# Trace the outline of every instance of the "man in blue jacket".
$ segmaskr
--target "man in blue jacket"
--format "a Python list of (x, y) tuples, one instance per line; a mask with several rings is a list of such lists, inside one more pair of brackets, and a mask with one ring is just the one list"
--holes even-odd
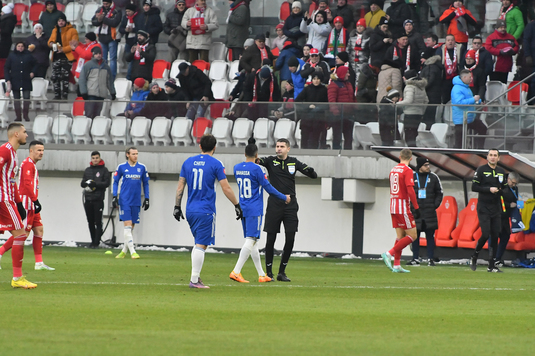
[(288, 63), (291, 57), (299, 58), (302, 54), (302, 50), (296, 45), (291, 41), (287, 40), (285, 42), (278, 58), (275, 65), (275, 70), (280, 71), (281, 90), (281, 94), (284, 94), (286, 86), (287, 81), (291, 78), (291, 74)]
[(291, 78), (293, 82), (294, 86), (294, 99), (296, 99), (299, 94), (305, 87), (306, 78), (302, 77), (300, 73), (306, 63), (302, 59), (292, 56), (288, 61), (288, 66), (291, 73)]
[[(482, 101), (479, 95), (473, 95), (473, 94), (470, 88), (470, 83), (472, 79), (472, 74), (469, 70), (465, 69), (460, 72), (459, 76), (453, 77), (453, 88), (451, 92), (452, 114), (452, 120), (455, 126), (455, 148), (462, 148), (463, 124), (464, 116), (464, 112), (468, 111), (466, 116), (467, 128), (472, 130), (479, 135), (486, 135), (487, 131), (487, 127), (476, 115), (473, 111), (475, 111), (475, 106), (455, 106), (458, 105), (471, 105), (478, 104)], [(479, 137), (475, 139), (475, 148), (483, 148), (485, 137)]]

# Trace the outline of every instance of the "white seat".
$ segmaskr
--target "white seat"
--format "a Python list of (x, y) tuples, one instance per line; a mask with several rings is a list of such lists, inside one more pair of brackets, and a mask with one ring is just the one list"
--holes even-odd
[(507, 105), (507, 100), (506, 95), (503, 95), (507, 89), (507, 85), (499, 81), (486, 81), (487, 90), (486, 95), (487, 102), (489, 102), (500, 96), (502, 96), (497, 100), (489, 105)]
[(82, 17), (83, 7), (84, 6), (79, 3), (75, 2), (71, 2), (66, 5), (65, 12), (64, 12), (66, 16), (67, 21), (70, 22), (80, 33), (80, 30), (83, 25)]
[(130, 99), (132, 91), (132, 82), (129, 80), (125, 78), (119, 78), (115, 79), (114, 84), (116, 92), (116, 98), (119, 99)]
[[(177, 78), (177, 76), (179, 73), (179, 68), (180, 63), (185, 62), (186, 62), (185, 60), (181, 59), (177, 59), (172, 63), (169, 77), (170, 78)], [(179, 85), (178, 82), (177, 80), (177, 85)]]
[(494, 26), (496, 23), (499, 16), (502, 5), (501, 1), (497, 1), (491, 0), (492, 1), (487, 1), (485, 5), (485, 25), (486, 31), (489, 35), (490, 34), (494, 32)]
[(447, 124), (441, 123), (436, 123), (431, 126), (430, 131), (434, 134), (438, 141), (439, 142), (446, 145), (447, 148), (447, 138), (449, 130), (449, 126)]
[(221, 117), (214, 120), (212, 128), (212, 134), (217, 140), (217, 144), (224, 147), (228, 147), (233, 145), (232, 133), (233, 125), (233, 121), (223, 117)]
[(32, 87), (31, 96), (32, 100), (31, 105), (31, 109), (35, 111), (35, 104), (38, 99), (39, 101), (41, 110), (46, 110), (47, 98), (47, 92), (49, 81), (43, 78), (32, 78)]
[(112, 122), (110, 131), (110, 135), (114, 145), (125, 145), (131, 143), (130, 136), (130, 131), (131, 119), (127, 119), (126, 117), (118, 117), (113, 119), (112, 118)]
[(188, 146), (192, 144), (193, 142), (191, 135), (192, 125), (193, 124), (191, 120), (184, 117), (178, 117), (173, 120), (170, 134), (172, 139), (175, 146), (179, 146), (181, 144)]
[(230, 67), (228, 74), (228, 80), (232, 82), (239, 74), (239, 60), (236, 60), (231, 62)]
[(219, 60), (226, 61), (227, 49), (224, 43), (220, 42), (213, 42), (210, 49), (209, 56), (209, 62), (213, 62), (214, 61)]
[(354, 128), (353, 136), (360, 144), (365, 150), (369, 149), (369, 147), (374, 145), (378, 145), (375, 141), (374, 137), (373, 137), (371, 129), (368, 126), (357, 123), (355, 123)]
[(294, 147), (296, 144), (295, 136), (294, 135), (296, 124), (295, 122), (286, 118), (280, 118), (275, 124), (274, 132), (273, 136), (275, 141), (282, 138), (288, 139), (291, 147)]
[(0, 128), (7, 128), (7, 127), (9, 123), (9, 118), (7, 115), (8, 103), (9, 105), (9, 99), (5, 98), (6, 97), (0, 94)]
[(332, 127), (328, 129), (326, 133), (326, 145), (332, 148), (333, 146), (333, 131)]
[(65, 115), (60, 114), (53, 118), (52, 129), (52, 134), (56, 143), (73, 143), (73, 138), (71, 133), (72, 123), (72, 118)]
[(294, 136), (295, 138), (296, 144), (300, 149), (301, 147), (301, 132), (300, 128), (301, 120), (299, 120), (296, 125), (295, 130)]
[(124, 54), (125, 44), (123, 43), (119, 43), (117, 49), (117, 73), (125, 73), (127, 72), (128, 64), (124, 59)]
[[(47, 143), (53, 143), (52, 131), (51, 133), (53, 119), (47, 115), (37, 115), (34, 120), (32, 131), (33, 131), (34, 139), (41, 141), (46, 144)], [(1, 100), (4, 101), (6, 100)]]
[(213, 60), (215, 61), (211, 62), (210, 68), (209, 77), (212, 81), (219, 80), (226, 80), (228, 76), (228, 72), (229, 66), (227, 62), (220, 60)]
[(86, 34), (88, 32), (89, 32), (93, 31), (94, 27), (93, 25), (92, 27), (92, 19), (96, 12), (100, 6), (100, 5), (95, 2), (87, 2), (84, 6), (82, 15), (82, 19)]
[(365, 124), (370, 128), (370, 129), (375, 142), (381, 143), (382, 142), (379, 129), (379, 123), (377, 122), (369, 122)]
[(274, 141), (273, 134), (274, 130), (275, 122), (266, 118), (260, 118), (256, 120), (254, 127), (253, 134), (257, 142), (258, 146), (272, 147), (274, 145)]
[(92, 141), (90, 133), (91, 127), (91, 119), (85, 116), (77, 116), (73, 119), (71, 133), (75, 144), (79, 143), (88, 144)]
[(142, 116), (138, 116), (133, 119), (130, 131), (131, 139), (134, 145), (142, 144), (143, 145), (149, 145), (151, 142), (150, 132), (151, 120)]
[(155, 146), (161, 144), (164, 146), (169, 146), (172, 142), (170, 138), (171, 120), (162, 116), (154, 118), (150, 131), (150, 135)]
[(228, 98), (229, 94), (229, 82), (228, 82), (224, 80), (217, 80), (212, 83), (212, 91), (215, 99), (218, 100), (225, 100)]
[(92, 121), (91, 131), (91, 135), (95, 144), (112, 144), (113, 142), (110, 135), (111, 124), (112, 120), (110, 118), (103, 116), (96, 116)]
[(165, 79), (153, 79), (153, 82), (156, 82), (159, 86), (160, 88), (165, 89), (165, 83), (168, 81)]
[(236, 146), (247, 146), (249, 138), (253, 135), (254, 122), (246, 118), (237, 118), (234, 123), (232, 133), (232, 137)]
[(127, 101), (118, 101), (116, 100), (111, 103), (110, 109), (109, 111), (109, 115), (112, 119), (118, 116), (119, 114), (124, 113), (125, 110), (128, 103)]

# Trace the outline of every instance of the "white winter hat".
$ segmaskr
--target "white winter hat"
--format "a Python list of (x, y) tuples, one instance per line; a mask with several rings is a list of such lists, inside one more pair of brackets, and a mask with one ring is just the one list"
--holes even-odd
[(33, 27), (33, 31), (35, 34), (36, 29), (39, 28), (43, 29), (43, 27), (40, 23), (36, 23)]
[(1, 11), (5, 14), (7, 14), (12, 13), (14, 6), (13, 2), (6, 5), (7, 6), (2, 7)]
[(292, 9), (297, 7), (298, 8), (302, 9), (302, 6), (300, 2), (298, 1), (294, 1), (292, 5)]

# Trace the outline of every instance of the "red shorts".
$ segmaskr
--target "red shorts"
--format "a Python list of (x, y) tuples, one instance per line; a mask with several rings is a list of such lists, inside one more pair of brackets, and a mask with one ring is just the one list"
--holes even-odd
[(26, 227), (25, 229), (28, 233), (29, 232), (31, 231), (33, 227), (36, 227), (43, 226), (41, 219), (40, 213), (36, 214), (35, 215), (35, 210), (26, 210), (27, 214), (26, 218), (23, 222)]
[(412, 213), (408, 212), (407, 214), (391, 214), (393, 228), (401, 228), (405, 230), (408, 230), (416, 227), (415, 221), (413, 216)]
[(24, 226), (21, 219), (17, 209), (16, 203), (6, 201), (4, 202), (0, 202), (0, 231), (10, 231), (23, 229)]

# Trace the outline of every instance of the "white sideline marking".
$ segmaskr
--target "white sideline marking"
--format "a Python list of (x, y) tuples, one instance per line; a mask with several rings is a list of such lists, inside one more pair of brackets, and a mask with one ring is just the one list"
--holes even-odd
[[(520, 288), (516, 289), (512, 288), (464, 287), (431, 287), (397, 286), (367, 286), (363, 285), (341, 286), (336, 286), (314, 285), (309, 286), (290, 284), (279, 284), (271, 282), (270, 283), (254, 284), (247, 285), (250, 287), (270, 287), (293, 288), (319, 288), (348, 289), (372, 289), (415, 290), (463, 290), (486, 291), (535, 291), (535, 288)], [(158, 286), (189, 286), (189, 283), (138, 283), (116, 282), (88, 282), (66, 281), (34, 281), (34, 283), (41, 284), (62, 284), (85, 285), (121, 285), (144, 286), (149, 286), (153, 285)], [(241, 285), (241, 283), (231, 284), (225, 284), (209, 283), (208, 286), (227, 287), (235, 287)]]

